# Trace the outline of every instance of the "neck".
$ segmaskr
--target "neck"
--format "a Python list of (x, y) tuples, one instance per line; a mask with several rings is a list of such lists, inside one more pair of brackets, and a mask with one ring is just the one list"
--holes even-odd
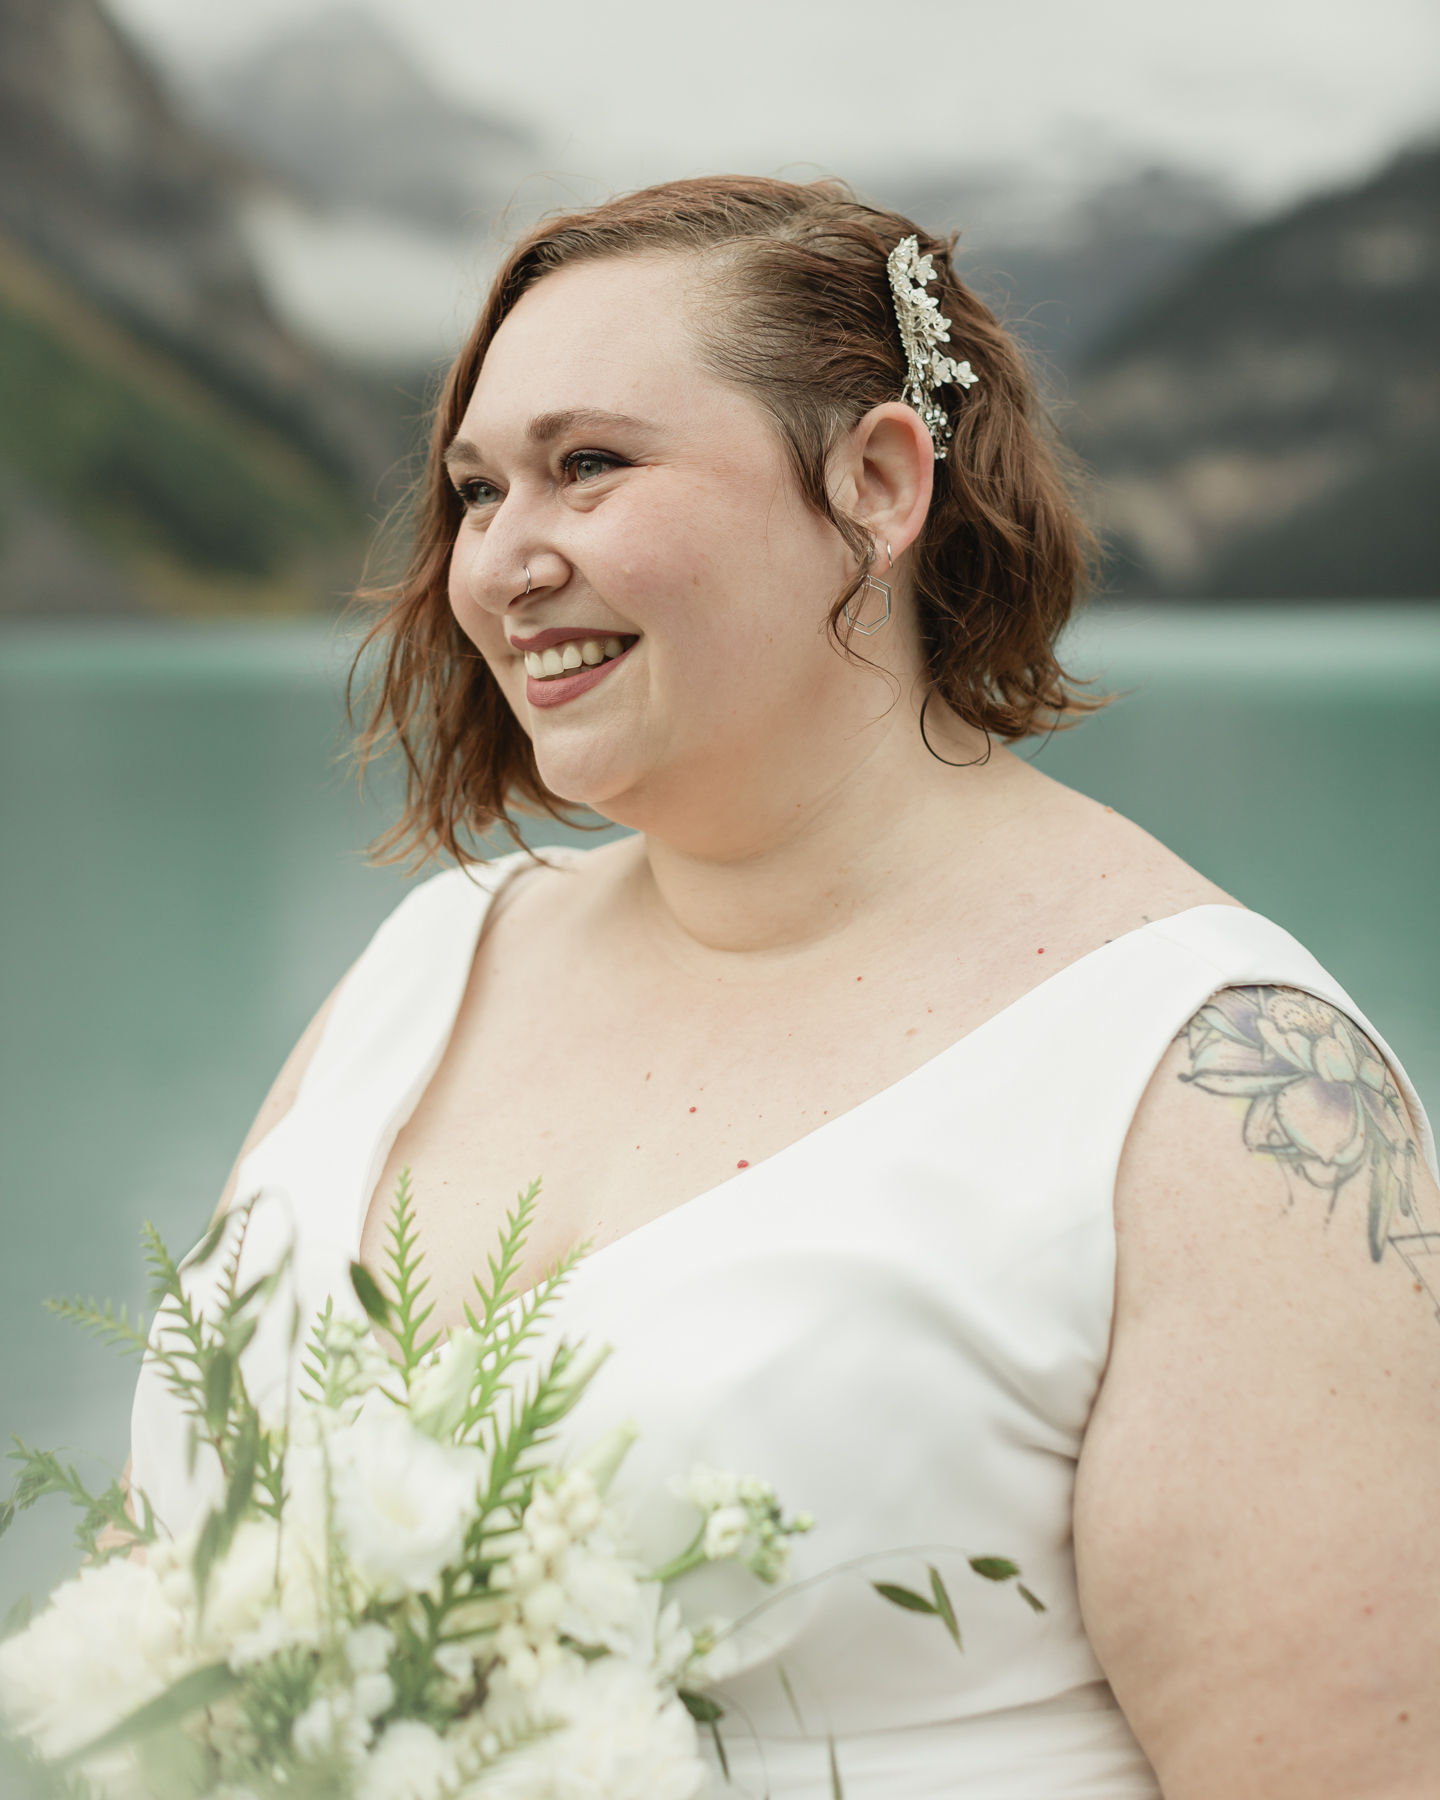
[(940, 861), (960, 843), (973, 843), (993, 825), (1023, 764), (998, 747), (988, 757), (985, 736), (951, 718), (926, 718), (931, 740), (942, 756), (970, 766), (952, 768), (932, 757), (921, 739), (916, 710), (902, 705), (872, 728), (878, 735), (838, 771), (792, 775), (787, 785), (768, 780), (744, 783), (741, 803), (686, 811), (720, 823), (704, 840), (648, 831), (633, 871), (650, 919), (682, 951), (769, 955), (795, 953), (863, 925), (897, 880)]

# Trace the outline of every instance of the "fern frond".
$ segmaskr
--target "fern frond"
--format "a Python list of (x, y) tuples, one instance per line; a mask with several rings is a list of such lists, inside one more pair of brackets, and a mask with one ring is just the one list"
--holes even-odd
[[(462, 1437), (487, 1418), (506, 1383), (507, 1375), (550, 1312), (557, 1295), (590, 1246), (586, 1243), (575, 1247), (550, 1268), (541, 1282), (517, 1303), (498, 1314), (488, 1336), (490, 1340), (481, 1356), (477, 1387), (463, 1420)], [(532, 1184), (531, 1195), (538, 1190), (538, 1184)]]
[(499, 1256), (487, 1255), (490, 1283), (486, 1287), (478, 1275), (471, 1277), (483, 1310), (478, 1320), (467, 1306), (466, 1311), (473, 1329), (486, 1336), (493, 1332), (498, 1318), (515, 1295), (513, 1284), (518, 1273), (541, 1186), (539, 1179), (531, 1182), (527, 1190), (518, 1196), (515, 1209), (507, 1214), (505, 1226), (499, 1235)]
[(577, 1402), (589, 1377), (576, 1370), (577, 1349), (562, 1342), (556, 1349), (547, 1367), (524, 1395), (511, 1397), (507, 1429), (494, 1424), (495, 1440), (490, 1460), (489, 1479), (472, 1536), (484, 1535), (489, 1517), (502, 1507), (520, 1512), (528, 1501), (530, 1485), (537, 1471), (530, 1458), (548, 1442), (555, 1429)]
[(74, 1300), (48, 1299), (43, 1302), (45, 1310), (57, 1317), (77, 1325), (110, 1347), (119, 1349), (121, 1353), (143, 1356), (147, 1347), (147, 1336), (144, 1315), (137, 1313), (133, 1322), (129, 1316), (128, 1308), (122, 1305), (118, 1314), (114, 1311), (113, 1303), (107, 1300), (102, 1308), (94, 1299), (81, 1301), (78, 1297)]
[(434, 1310), (434, 1304), (419, 1305), (429, 1282), (428, 1277), (416, 1279), (425, 1254), (418, 1247), (408, 1166), (400, 1174), (388, 1232), (390, 1241), (385, 1254), (395, 1298), (394, 1316), (389, 1330), (401, 1353), (400, 1368), (407, 1385), (414, 1370), (439, 1342), (439, 1330), (422, 1337), (423, 1328)]
[[(9, 1458), (22, 1466), (13, 1493), (0, 1509), (0, 1534), (9, 1528), (17, 1515), (51, 1493), (63, 1495), (84, 1512), (75, 1532), (76, 1543), (87, 1557), (99, 1560), (154, 1540), (156, 1531), (149, 1505), (142, 1499), (142, 1521), (131, 1519), (126, 1507), (127, 1494), (117, 1479), (112, 1479), (106, 1489), (92, 1494), (73, 1464), (63, 1463), (56, 1452), (36, 1450), (15, 1435)], [(106, 1529), (113, 1529), (122, 1539), (107, 1550), (100, 1550), (97, 1540)]]

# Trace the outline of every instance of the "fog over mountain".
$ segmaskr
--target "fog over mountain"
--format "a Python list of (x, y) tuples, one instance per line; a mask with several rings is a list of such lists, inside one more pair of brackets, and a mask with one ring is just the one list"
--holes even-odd
[[(447, 99), (370, 14), (350, 9), (288, 25), (232, 61), (155, 72), (93, 0), (0, 1), (0, 610), (307, 605), (344, 593), (379, 489), (413, 440), (427, 387), (468, 326), (505, 242), (541, 212), (602, 198), (533, 127)], [(1440, 593), (1432, 498), (1440, 437), (1440, 368), (1432, 329), (1440, 293), (1440, 151), (1415, 151), (1370, 180), (1258, 221), (1213, 176), (1085, 148), (1035, 165), (935, 166), (855, 186), (936, 230), (958, 229), (957, 265), (1029, 346), (1063, 429), (1094, 471), (1093, 504), (1112, 551), (1112, 587), (1157, 596)]]

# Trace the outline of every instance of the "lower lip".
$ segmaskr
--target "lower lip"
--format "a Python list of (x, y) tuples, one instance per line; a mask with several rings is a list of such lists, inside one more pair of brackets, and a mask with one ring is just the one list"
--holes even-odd
[(583, 668), (572, 675), (541, 680), (527, 675), (526, 698), (531, 707), (547, 709), (562, 705), (590, 690), (627, 659), (634, 646), (630, 645), (621, 655), (598, 665)]

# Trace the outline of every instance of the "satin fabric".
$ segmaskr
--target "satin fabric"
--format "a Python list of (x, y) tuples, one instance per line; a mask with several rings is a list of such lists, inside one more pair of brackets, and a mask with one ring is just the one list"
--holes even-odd
[[(614, 1351), (566, 1427), (575, 1450), (627, 1417), (642, 1428), (615, 1490), (641, 1555), (658, 1564), (687, 1541), (695, 1518), (667, 1486), (698, 1462), (770, 1479), (788, 1509), (813, 1512), (817, 1526), (796, 1544), (792, 1585), (773, 1593), (733, 1567), (701, 1570), (681, 1584), (689, 1622), (736, 1620), (719, 1728), (730, 1779), (710, 1742), (714, 1793), (831, 1800), (833, 1755), (847, 1800), (1127, 1800), (1160, 1792), (1088, 1642), (1076, 1590), (1071, 1520), (1075, 1467), (1108, 1352), (1114, 1293), (1113, 1184), (1124, 1139), (1145, 1086), (1176, 1032), (1213, 993), (1231, 984), (1284, 983), (1326, 998), (1376, 1036), (1349, 998), (1289, 934), (1250, 911), (1212, 905), (1148, 925), (1072, 964), (908, 1076), (772, 1156), (589, 1257), (572, 1278), (553, 1330)], [(294, 1235), (291, 1291), (304, 1316), (325, 1300), (356, 1312), (347, 1276), (380, 1170), (444, 1052), (492, 893), (525, 862), (510, 857), (480, 870), (449, 872), (416, 889), (384, 925), (343, 988), (292, 1111), (244, 1163), (237, 1194), (261, 1194), (245, 1261), (257, 1271)], [(172, 1531), (194, 1520), (216, 1488), (213, 1468), (186, 1469), (183, 1424), (149, 1364), (136, 1391), (133, 1475)], [(246, 1352), (251, 1390), (280, 1405), (294, 1364), (278, 1322)], [(927, 1592), (933, 1565), (959, 1613), (963, 1652), (938, 1620), (886, 1602), (877, 1581)], [(1047, 1611), (969, 1571), (975, 1554), (1014, 1559)]]

